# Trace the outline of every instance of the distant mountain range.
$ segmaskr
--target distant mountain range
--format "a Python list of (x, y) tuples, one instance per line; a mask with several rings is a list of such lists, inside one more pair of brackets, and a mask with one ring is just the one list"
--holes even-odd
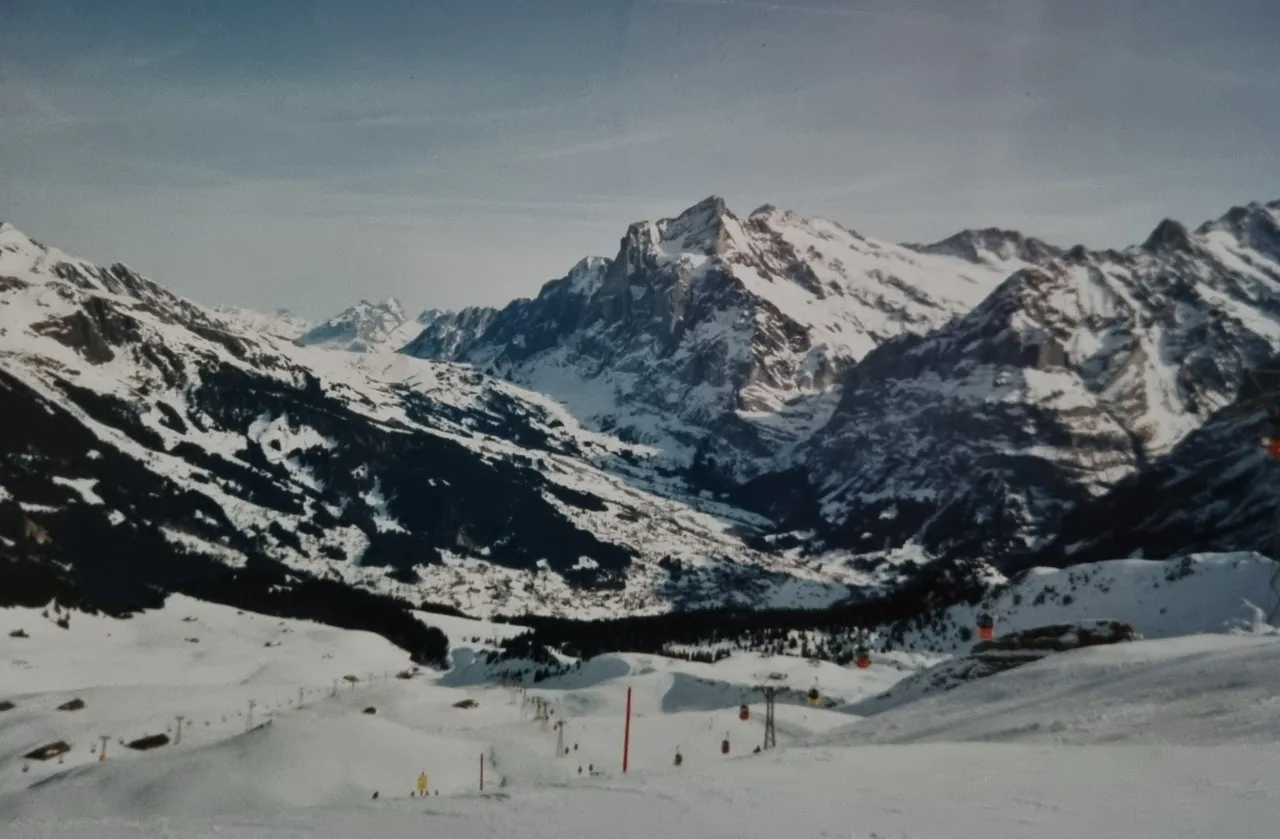
[[(1248, 369), (1269, 365), (1280, 348), (1280, 203), (1243, 205), (1193, 230), (1166, 219), (1143, 244), (1120, 251), (1066, 250), (1009, 230), (968, 230), (931, 245), (896, 245), (766, 206), (740, 218), (714, 196), (671, 218), (630, 225), (614, 258), (587, 257), (533, 297), (501, 307), (408, 315), (397, 301), (363, 302), (318, 325), (289, 314), (203, 308), (118, 265), (99, 267), (46, 248), (5, 224), (0, 230), (0, 499), (53, 536), (37, 553), (104, 595), (126, 600), (151, 586), (181, 588), (234, 568), (271, 569), (472, 610), (604, 617), (735, 603), (755, 607), (821, 606), (899, 585), (933, 562), (981, 559), (1006, 567), (1267, 547), (1279, 481), (1259, 450), (1260, 416), (1229, 411)], [(0, 534), (0, 553), (19, 549), (22, 534)]]

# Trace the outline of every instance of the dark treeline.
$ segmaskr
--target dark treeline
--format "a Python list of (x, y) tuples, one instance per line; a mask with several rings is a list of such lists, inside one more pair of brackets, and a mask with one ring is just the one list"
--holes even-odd
[[(0, 554), (0, 608), (10, 607), (41, 608), (53, 603), (58, 607), (96, 614), (102, 611), (117, 617), (127, 614), (127, 610), (100, 609), (93, 599), (85, 596), (67, 573), (58, 568), (27, 558)], [(153, 592), (150, 598), (138, 604), (140, 608), (154, 608), (163, 604), (163, 596)]]
[(712, 664), (728, 658), (732, 655), (732, 651), (724, 648), (705, 651), (688, 651), (665, 648), (662, 653), (665, 657), (700, 663)]
[[(426, 626), (411, 613), (411, 605), (392, 597), (357, 589), (340, 582), (314, 577), (259, 555), (251, 556), (245, 568), (231, 568), (207, 558), (185, 555), (168, 545), (153, 528), (117, 528), (116, 544), (128, 536), (131, 550), (91, 552), (84, 542), (105, 525), (92, 508), (72, 507), (56, 518), (59, 540), (33, 537), (29, 528), (35, 527), (15, 503), (0, 503), (0, 533), (11, 547), (0, 541), (0, 605), (38, 608), (53, 602), (66, 609), (102, 613), (122, 618), (136, 612), (163, 607), (167, 594), (176, 593), (248, 611), (284, 618), (311, 620), (335, 627), (373, 632), (408, 652), (416, 663), (445, 666), (449, 649), (447, 636), (437, 628)], [(421, 606), (444, 612), (427, 603)]]
[(338, 628), (369, 631), (378, 634), (409, 653), (415, 663), (443, 667), (447, 662), (449, 647), (447, 636), (438, 628), (428, 627), (411, 614), (406, 604), (392, 597), (354, 588), (342, 582), (300, 576), (291, 571), (286, 581), (279, 572), (269, 569), (237, 569), (225, 574), (192, 580), (182, 586), (182, 593), (200, 599), (275, 617), (312, 620)]
[[(658, 615), (584, 621), (532, 615), (496, 619), (530, 627), (531, 632), (508, 641), (503, 647), (518, 645), (527, 657), (530, 648), (556, 649), (574, 657), (589, 658), (606, 652), (632, 652), (662, 654), (672, 645), (730, 644), (746, 649), (802, 652), (787, 638), (791, 632), (821, 632), (849, 640), (860, 629), (888, 628), (890, 638), (899, 638), (908, 631), (937, 625), (945, 608), (960, 603), (977, 604), (987, 593), (976, 561), (958, 560), (924, 565), (910, 581), (885, 596), (844, 603), (826, 609), (783, 609), (757, 610), (730, 608), (675, 612)], [(816, 657), (844, 658), (848, 643), (830, 644), (833, 649), (809, 651)]]

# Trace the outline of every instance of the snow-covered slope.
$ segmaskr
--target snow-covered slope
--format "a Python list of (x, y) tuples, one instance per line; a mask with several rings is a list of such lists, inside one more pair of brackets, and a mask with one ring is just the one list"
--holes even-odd
[(972, 630), (981, 611), (994, 616), (999, 632), (1015, 632), (1043, 625), (1088, 620), (1119, 620), (1131, 625), (1145, 639), (1254, 629), (1271, 603), (1270, 581), (1277, 569), (1276, 561), (1253, 552), (1219, 554), (1194, 554), (1170, 560), (1125, 559), (1082, 564), (1063, 569), (1031, 568), (1010, 580), (992, 577), (987, 596), (976, 606), (962, 604), (949, 607), (940, 621), (922, 631), (908, 632), (900, 638), (909, 649), (966, 652), (976, 639)]
[(1280, 743), (1275, 696), (1280, 695), (1280, 637), (1273, 635), (1202, 635), (1097, 647), (1057, 654), (1012, 670), (884, 710), (867, 721), (813, 738), (814, 743), (862, 744), (984, 741), (1059, 744), (1163, 744)]
[(218, 306), (211, 309), (215, 315), (237, 329), (261, 333), (291, 341), (296, 340), (316, 326), (313, 322), (286, 309), (281, 309), (270, 313), (230, 306)]
[(517, 301), (500, 311), (466, 311), (451, 319), (437, 315), (405, 353), (468, 362), (561, 400), (583, 423), (653, 445), (678, 464), (713, 461), (717, 472), (738, 476), (757, 474), (780, 450), (805, 437), (825, 421), (835, 403), (833, 389), (840, 373), (883, 341), (903, 333), (924, 333), (977, 304), (1009, 273), (1054, 255), (1053, 249), (1034, 240), (969, 237), (970, 248), (900, 246), (872, 240), (827, 221), (804, 218), (766, 206), (741, 219), (714, 196), (671, 218), (631, 225), (614, 259), (584, 259), (564, 278), (547, 283), (535, 299)]
[(826, 530), (828, 543), (868, 551), (912, 540), (937, 554), (996, 555), (1038, 548), (1057, 528), (1064, 514), (1164, 456), (1236, 396), (1247, 370), (1266, 364), (1280, 348), (1280, 203), (1239, 208), (1192, 233), (1173, 221), (1163, 221), (1144, 244), (1121, 252), (1075, 249), (1013, 274), (973, 310), (923, 337), (909, 336), (883, 344), (847, 373), (841, 398), (829, 422), (803, 446), (796, 461), (817, 486), (818, 502), (797, 525)]
[[(775, 837), (779, 835), (887, 837), (1166, 839), (1171, 836), (1270, 836), (1276, 813), (1272, 782), (1280, 767), (1277, 749), (1280, 640), (1266, 637), (1184, 637), (1071, 653), (861, 720), (831, 710), (779, 704), (777, 750), (752, 755), (762, 736), (761, 705), (753, 698), (751, 719), (739, 720), (734, 686), (752, 683), (758, 668), (785, 670), (799, 683), (814, 670), (800, 658), (736, 656), (715, 665), (688, 664), (656, 656), (605, 655), (557, 683), (527, 686), (524, 695), (492, 685), (448, 686), (448, 674), (368, 680), (366, 658), (390, 670), (405, 663), (374, 639), (173, 598), (164, 609), (118, 622), (73, 618), (70, 630), (58, 629), (33, 610), (0, 610), (0, 663), (9, 675), (1, 688), (16, 707), (0, 713), (0, 807), (7, 836), (46, 839), (121, 839), (143, 835), (269, 839), (298, 836), (457, 837)], [(820, 669), (823, 684), (852, 699), (893, 679), (893, 672)], [(138, 753), (117, 742), (133, 733), (175, 733), (179, 713), (184, 716), (182, 742)], [(48, 736), (65, 737), (71, 747), (62, 764), (20, 758)], [(564, 730), (535, 720), (525, 697), (546, 699)], [(620, 762), (628, 687), (633, 699), (628, 773)], [(87, 700), (80, 711), (54, 711), (54, 704), (72, 694)], [(416, 797), (418, 774), (425, 773), (430, 800)], [(107, 734), (107, 761), (90, 750)], [(248, 699), (256, 699), (253, 730), (247, 731)], [(93, 661), (81, 671), (69, 652)], [(31, 638), (9, 638), (22, 625)], [(133, 685), (118, 674), (145, 676)]]
[[(842, 576), (744, 547), (741, 534), (767, 523), (715, 500), (690, 498), (644, 465), (650, 450), (584, 429), (553, 401), (459, 366), (388, 353), (336, 353), (244, 329), (117, 265), (104, 269), (45, 248), (5, 224), (0, 238), (0, 503), (17, 503), (53, 536), (46, 558), (71, 564), (82, 584), (127, 600), (154, 585), (179, 587), (232, 566), (280, 574), (280, 566), (412, 598), (440, 601), (479, 610), (558, 612), (660, 611), (675, 606), (725, 601), (823, 606), (848, 592)], [(0, 550), (14, 550), (20, 535), (6, 531)]]
[[(1276, 508), (1280, 493), (1280, 470), (1259, 445), (1262, 438), (1275, 435), (1262, 411), (1231, 407), (1215, 414), (1203, 426), (1187, 436), (1167, 454), (1155, 459), (1101, 495), (1069, 511), (1050, 544), (1029, 559), (1040, 564), (1067, 565), (1104, 556), (1174, 557), (1188, 551), (1260, 549), (1275, 554)], [(1272, 370), (1280, 369), (1280, 359), (1273, 359), (1265, 366)]]

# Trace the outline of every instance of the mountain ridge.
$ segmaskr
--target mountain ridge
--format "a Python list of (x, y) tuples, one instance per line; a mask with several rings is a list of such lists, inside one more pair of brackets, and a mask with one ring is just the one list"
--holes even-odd
[[(766, 523), (711, 498), (699, 498), (646, 468), (647, 449), (583, 429), (554, 402), (463, 367), (390, 353), (335, 352), (244, 329), (120, 266), (103, 268), (50, 251), (6, 227), (0, 243), (0, 398), (7, 407), (0, 436), (0, 503), (13, 504), (54, 538), (46, 559), (72, 570), (82, 584), (116, 600), (142, 597), (149, 587), (199, 586), (225, 568), (336, 580), (351, 586), (483, 611), (532, 605), (551, 612), (650, 611), (712, 603), (828, 602), (848, 594), (850, 582), (871, 579), (854, 571), (825, 572), (745, 546), (735, 532)], [(23, 542), (21, 533), (4, 532), (1, 553)]]
[(140, 578), (160, 584), (226, 567), (267, 567), (487, 613), (529, 610), (580, 616), (718, 606), (825, 605), (894, 588), (937, 561), (1062, 564), (1115, 558), (1137, 549), (1121, 523), (1132, 513), (1153, 555), (1262, 548), (1265, 492), (1250, 490), (1247, 517), (1223, 516), (1217, 496), (1241, 484), (1207, 474), (1207, 463), (1252, 481), (1267, 466), (1247, 439), (1257, 420), (1225, 417), (1245, 372), (1280, 354), (1280, 202), (1244, 204), (1194, 229), (1161, 222), (1144, 243), (1122, 250), (1059, 249), (1009, 230), (975, 229), (923, 246), (895, 246), (766, 205), (742, 219), (714, 197), (670, 218), (630, 225), (615, 258), (588, 257), (528, 300), (409, 318), (398, 302), (363, 301), (302, 337), (291, 324), (191, 302), (117, 264), (103, 268), (43, 246), (0, 225), (0, 390), (24, 422), (10, 427), (0, 503), (16, 502), (50, 532), (83, 531), (59, 560), (105, 586), (114, 580), (91, 555), (97, 543), (136, 553)]

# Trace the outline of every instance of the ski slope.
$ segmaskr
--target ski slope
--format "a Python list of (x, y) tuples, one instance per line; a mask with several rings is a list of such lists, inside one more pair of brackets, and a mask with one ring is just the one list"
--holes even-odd
[(846, 744), (949, 742), (1014, 742), (1082, 745), (1105, 744), (1149, 744), (1216, 745), (1224, 742), (1280, 744), (1280, 636), (1269, 634), (1197, 635), (1084, 649), (1027, 664), (997, 676), (968, 683), (941, 694), (917, 697), (905, 692), (885, 703), (880, 697), (848, 707), (847, 711), (874, 715), (814, 742)]
[[(1072, 652), (862, 718), (848, 712), (939, 658), (887, 652), (867, 671), (790, 657), (738, 654), (712, 665), (639, 654), (608, 654), (521, 691), (482, 681), (480, 651), (514, 628), (419, 612), (419, 618), (444, 628), (470, 672), (393, 677), (410, 666), (406, 655), (376, 636), (262, 616), (173, 596), (165, 607), (120, 621), (74, 613), (66, 630), (33, 609), (0, 609), (0, 699), (15, 703), (0, 715), (0, 819), (6, 839), (122, 839), (126, 837), (424, 837), (883, 837), (1259, 837), (1272, 835), (1280, 798), (1272, 783), (1280, 768), (1280, 638), (1266, 629), (1185, 636)], [(739, 720), (738, 706), (755, 680), (776, 670), (798, 691), (779, 703), (777, 751), (752, 754), (762, 735), (762, 704), (753, 698), (749, 721)], [(187, 718), (181, 744), (135, 753), (116, 741), (166, 730), (179, 713)], [(59, 737), (73, 746), (62, 763), (22, 760), (22, 753)], [(632, 694), (630, 772), (620, 766), (628, 687)], [(533, 719), (530, 697), (546, 699), (553, 712), (546, 724)], [(829, 707), (809, 707), (800, 697), (816, 681)], [(430, 799), (411, 795), (420, 772), (428, 774)], [(100, 735), (109, 735), (107, 761), (90, 751)], [(80, 711), (53, 710), (71, 696), (86, 701)], [(252, 728), (246, 719), (249, 698), (257, 700)], [(478, 789), (481, 755), (485, 761), (485, 789)], [(562, 754), (554, 721), (564, 719)]]

